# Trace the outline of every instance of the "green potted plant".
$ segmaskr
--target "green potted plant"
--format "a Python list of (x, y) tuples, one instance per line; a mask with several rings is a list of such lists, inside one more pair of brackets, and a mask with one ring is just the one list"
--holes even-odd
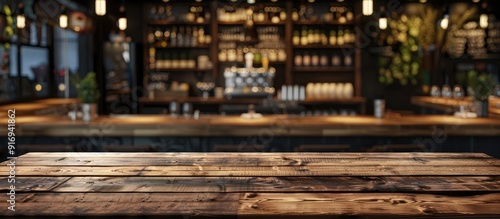
[(99, 89), (97, 84), (95, 72), (90, 72), (82, 79), (79, 78), (78, 74), (75, 74), (75, 78), (72, 79), (74, 83), (77, 91), (77, 95), (80, 100), (82, 104), (82, 116), (84, 121), (87, 122), (91, 121), (91, 119), (97, 115), (97, 103), (99, 99), (100, 95)]
[(493, 94), (494, 86), (494, 81), (493, 77), (489, 74), (485, 73), (477, 74), (477, 72), (473, 70), (474, 71), (469, 71), (468, 76), (468, 83), (469, 87), (468, 89), (469, 95), (474, 97), (474, 101), (473, 105), (479, 117), (488, 117), (488, 102), (489, 96)]

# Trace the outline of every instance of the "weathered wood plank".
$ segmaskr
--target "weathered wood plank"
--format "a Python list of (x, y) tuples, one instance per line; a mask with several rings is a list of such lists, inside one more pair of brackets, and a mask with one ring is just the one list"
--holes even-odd
[(253, 193), (244, 197), (239, 214), (242, 215), (250, 215), (257, 218), (260, 216), (279, 215), (282, 217), (295, 216), (305, 216), (309, 217), (318, 216), (325, 216), (363, 218), (385, 217), (396, 218), (436, 218), (497, 218), (500, 213), (500, 194), (496, 193), (492, 194), (460, 197), (450, 196), (419, 194), (415, 194), (381, 193), (377, 194), (369, 193), (335, 193), (331, 194), (325, 193), (316, 194), (310, 193)]
[[(464, 193), (500, 192), (500, 176), (488, 177), (442, 177), (435, 177), (74, 177), (52, 189), (46, 185), (44, 191), (59, 192), (95, 192), (99, 193), (120, 192), (185, 192), (189, 193), (204, 192), (391, 192), (398, 191), (410, 192), (455, 193), (459, 192)], [(16, 186), (20, 192), (26, 189), (26, 185), (22, 183), (31, 178), (20, 180), (21, 183)], [(0, 189), (9, 188), (0, 183)]]
[(280, 157), (268, 157), (245, 157), (241, 158), (223, 157), (173, 157), (167, 158), (157, 157), (153, 157), (145, 159), (125, 157), (60, 157), (24, 157), (16, 161), (16, 165), (21, 166), (33, 166), (37, 165), (50, 166), (77, 166), (81, 165), (90, 166), (129, 166), (134, 165), (157, 166), (189, 166), (194, 165), (205, 166), (209, 166), (225, 164), (229, 166), (322, 166), (326, 165), (333, 166), (339, 166), (348, 165), (352, 166), (367, 165), (397, 165), (404, 166), (413, 165), (456, 166), (476, 166), (495, 165), (500, 167), (500, 160), (492, 158), (484, 158), (478, 159), (462, 158), (457, 163), (457, 159), (439, 158), (398, 158), (394, 157), (386, 158), (375, 158), (371, 157), (357, 158), (338, 158), (334, 157), (316, 158), (304, 157), (300, 158)]
[[(419, 194), (391, 193), (323, 193), (319, 194), (311, 193), (191, 193), (115, 193), (108, 194), (98, 193), (33, 193), (31, 194), (19, 194), (16, 212), (4, 211), (0, 214), (4, 215), (69, 216), (143, 216), (156, 215), (173, 216), (177, 215), (192, 216), (238, 216), (238, 218), (263, 218), (315, 217), (342, 218), (349, 217), (364, 218), (497, 218), (500, 213), (500, 193), (468, 196), (454, 196)], [(6, 207), (8, 203), (1, 203), (0, 208)]]
[(9, 184), (8, 177), (0, 178), (0, 191), (9, 191), (10, 185), (16, 185), (16, 191), (22, 191), (26, 192), (33, 191), (50, 191), (67, 181), (72, 177), (15, 177), (15, 184)]
[[(127, 193), (48, 193), (29, 193), (27, 194), (17, 194), (16, 199), (17, 203), (15, 212), (9, 211), (0, 211), (0, 215), (13, 216), (13, 215), (20, 216), (134, 216), (141, 217), (153, 215), (161, 215), (165, 217), (174, 216), (232, 216), (237, 215), (239, 206), (239, 200), (242, 195), (237, 193)], [(7, 202), (1, 202), (0, 208), (7, 209)]]
[[(90, 166), (16, 166), (18, 176), (121, 176), (409, 176), (413, 175), (442, 176), (496, 176), (500, 175), (500, 168), (493, 166), (434, 166), (430, 165), (426, 166), (384, 166), (382, 165), (374, 166), (289, 166), (255, 167), (208, 166), (207, 166), (122, 166), (112, 167)], [(8, 175), (9, 169), (7, 166), (0, 166), (0, 175)]]

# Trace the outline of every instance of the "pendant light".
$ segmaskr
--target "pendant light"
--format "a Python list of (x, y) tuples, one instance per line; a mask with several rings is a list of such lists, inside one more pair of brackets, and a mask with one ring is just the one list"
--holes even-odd
[(483, 2), (480, 16), (479, 23), (480, 27), (486, 29), (488, 27), (489, 17), (486, 10), (487, 6), (486, 2)]
[(104, 16), (106, 13), (106, 0), (95, 0), (95, 13), (99, 16)]
[(17, 28), (22, 29), (25, 27), (26, 23), (26, 18), (24, 12), (24, 4), (22, 3), (21, 2), (18, 6), (18, 13), (16, 17), (16, 24)]
[(449, 20), (450, 16), (449, 11), (448, 4), (445, 4), (445, 11), (443, 17), (440, 22), (440, 26), (441, 28), (446, 30), (447, 29), (448, 29), (449, 24)]
[(387, 29), (388, 25), (388, 19), (385, 13), (385, 10), (383, 6), (381, 6), (379, 20), (379, 27), (382, 31), (383, 30)]
[(120, 16), (118, 20), (118, 26), (121, 31), (122, 29), (122, 31), (127, 29), (127, 19), (125, 11), (125, 8), (123, 4), (120, 7)]
[(66, 11), (65, 6), (62, 6), (62, 11), (59, 17), (59, 24), (62, 29), (63, 27), (63, 29), (68, 27), (68, 16)]
[(362, 11), (363, 15), (368, 16), (372, 15), (373, 13), (373, 0), (363, 0), (362, 5)]

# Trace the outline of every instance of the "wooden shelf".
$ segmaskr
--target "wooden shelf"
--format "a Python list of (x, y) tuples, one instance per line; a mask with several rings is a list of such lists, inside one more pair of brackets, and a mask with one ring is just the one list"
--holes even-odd
[(296, 25), (343, 25), (347, 26), (351, 25), (355, 25), (355, 23), (354, 21), (344, 22), (346, 23), (335, 22), (315, 21), (294, 21), (293, 24)]
[(306, 104), (304, 105), (313, 104), (364, 104), (366, 103), (366, 99), (364, 97), (356, 96), (355, 97), (349, 98), (316, 98), (306, 99), (302, 101), (297, 101), (298, 104)]
[(146, 23), (149, 25), (208, 25), (211, 23), (209, 22), (204, 22), (200, 23), (196, 22), (192, 22), (176, 21), (158, 20), (151, 20)]
[(296, 49), (344, 49), (342, 48), (350, 49), (355, 48), (355, 45), (353, 44), (345, 44), (341, 46), (339, 45), (331, 46), (333, 45), (331, 45), (314, 44), (310, 45), (294, 45), (293, 48)]
[(298, 72), (352, 72), (355, 70), (353, 66), (343, 66), (335, 67), (331, 66), (327, 66), (325, 67), (295, 67), (294, 66), (293, 71)]
[(248, 44), (256, 44), (260, 42), (259, 40), (243, 40), (245, 41), (237, 40), (222, 40), (220, 39), (219, 43), (233, 43)]
[[(278, 25), (285, 25), (285, 21), (281, 21), (277, 23), (274, 23), (269, 21), (266, 21), (262, 22), (254, 22), (254, 25), (259, 26), (264, 26), (269, 25), (267, 26)], [(245, 25), (246, 23), (246, 21), (230, 22), (217, 21), (218, 23), (218, 25), (229, 25), (227, 26), (234, 25)]]
[[(172, 97), (163, 97), (151, 99), (144, 97), (139, 100), (142, 104), (149, 104), (153, 105), (160, 104), (160, 105), (167, 104), (167, 106), (170, 102), (174, 101), (182, 103), (186, 102), (198, 104), (257, 104), (261, 103), (267, 99), (259, 98), (239, 98), (231, 99), (210, 97), (205, 99), (201, 97), (184, 97), (180, 98)], [(309, 105), (320, 104), (365, 104), (366, 100), (364, 97), (355, 96), (351, 98), (313, 98), (300, 101), (295, 101), (299, 104)], [(280, 101), (275, 99), (274, 99), (276, 101)]]
[(196, 46), (191, 46), (177, 47), (173, 47), (169, 46), (163, 47), (159, 45), (158, 44), (160, 43), (155, 43), (154, 46), (155, 49), (208, 49), (211, 47), (207, 44), (204, 44)]
[(170, 68), (168, 69), (154, 69), (150, 71), (153, 72), (203, 72), (210, 71), (213, 69), (207, 69), (189, 68)]
[[(219, 64), (225, 64), (223, 65), (230, 64), (243, 64), (241, 65), (245, 64), (245, 62), (235, 61), (219, 61)], [(286, 64), (286, 61), (269, 61), (269, 65), (271, 68), (273, 64), (277, 64), (281, 65)], [(261, 64), (259, 63), (258, 65), (260, 66)], [(254, 65), (256, 65), (255, 62)]]

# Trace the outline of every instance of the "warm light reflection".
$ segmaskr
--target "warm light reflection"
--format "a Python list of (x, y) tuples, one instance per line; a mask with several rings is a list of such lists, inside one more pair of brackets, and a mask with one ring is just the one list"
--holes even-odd
[(41, 84), (36, 84), (35, 86), (35, 90), (38, 92), (40, 92), (43, 88)]

